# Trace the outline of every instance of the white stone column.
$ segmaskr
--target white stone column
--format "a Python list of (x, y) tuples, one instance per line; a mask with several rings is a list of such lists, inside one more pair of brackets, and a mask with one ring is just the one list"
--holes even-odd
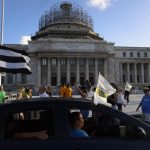
[(134, 63), (134, 82), (137, 83), (137, 65), (138, 64)]
[(104, 59), (104, 76), (107, 80), (107, 59)]
[(60, 58), (57, 58), (57, 85), (61, 84), (60, 83), (60, 75), (61, 77), (60, 70)]
[[(119, 61), (116, 61), (114, 65), (114, 69), (115, 71), (114, 76), (115, 74), (114, 78), (115, 76), (115, 82), (116, 84), (120, 83), (120, 66)], [(104, 77), (107, 79), (105, 76)]]
[(86, 58), (86, 80), (89, 80), (89, 69), (88, 58)]
[(120, 63), (120, 83), (123, 83), (122, 74), (123, 76), (122, 71), (122, 63)]
[(115, 63), (114, 65), (115, 61), (113, 57), (111, 58), (112, 57), (107, 58), (108, 66), (107, 70), (108, 68), (108, 73), (107, 78), (108, 82), (110, 82), (111, 84), (111, 82), (115, 83), (116, 82), (115, 79), (115, 70), (113, 69), (115, 65)]
[(144, 83), (144, 67), (142, 62), (141, 65), (141, 82)]
[[(7, 73), (4, 78), (4, 84), (8, 84), (6, 83), (7, 81)], [(2, 75), (1, 78), (2, 80)], [(17, 84), (16, 82), (15, 84)], [(17, 74), (16, 75), (17, 77)], [(17, 80), (16, 79), (16, 81), (17, 81)]]
[(51, 60), (52, 59), (48, 58), (48, 84), (51, 85)]
[(17, 74), (12, 74), (12, 78), (13, 78), (12, 84), (15, 84), (15, 78), (16, 80), (15, 75)]
[(148, 80), (150, 84), (150, 62), (148, 65)]
[(13, 80), (14, 80), (13, 83), (16, 84), (17, 84), (17, 74), (15, 74)]
[(95, 86), (97, 85), (98, 77), (98, 61), (96, 57), (95, 60), (95, 82), (94, 80)]
[[(15, 74), (17, 75), (16, 82), (17, 84), (21, 84), (21, 73), (17, 73), (19, 74)], [(8, 84), (8, 78), (9, 74), (8, 72), (6, 79), (6, 84)]]
[(130, 82), (130, 65), (131, 64), (127, 63), (127, 81)]
[(79, 58), (76, 58), (77, 64), (77, 70), (76, 73), (77, 71), (76, 77), (76, 81), (78, 85), (80, 83), (79, 74)]
[(71, 59), (67, 58), (67, 83), (70, 83), (70, 60)]
[(38, 79), (37, 84), (39, 86), (41, 86), (41, 59), (39, 57), (38, 61), (38, 65), (37, 76), (38, 76), (37, 79)]

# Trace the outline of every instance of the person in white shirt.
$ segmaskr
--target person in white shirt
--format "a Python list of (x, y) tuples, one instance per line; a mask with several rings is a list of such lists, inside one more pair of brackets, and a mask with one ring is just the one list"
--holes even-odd
[(122, 104), (125, 108), (126, 104), (125, 106), (124, 101), (123, 89), (119, 88), (117, 90), (117, 104), (118, 110), (122, 111)]
[(41, 87), (39, 90), (39, 96), (42, 97), (49, 97), (49, 96), (46, 92), (46, 88), (45, 87)]

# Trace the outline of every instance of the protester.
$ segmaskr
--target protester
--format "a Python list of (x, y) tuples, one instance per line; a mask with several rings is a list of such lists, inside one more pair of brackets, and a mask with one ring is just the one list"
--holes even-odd
[(94, 96), (94, 91), (92, 91), (92, 87), (90, 82), (87, 80), (86, 80), (84, 85), (80, 86), (82, 87), (77, 87), (77, 85), (75, 85), (79, 94), (80, 94), (82, 98), (86, 98), (90, 100), (93, 100)]
[(26, 99), (27, 98), (32, 98), (32, 90), (27, 87), (25, 90)]
[(3, 88), (3, 86), (0, 86), (0, 104), (4, 103), (6, 96), (6, 94)]
[(72, 112), (69, 116), (69, 120), (71, 128), (71, 134), (70, 132), (71, 137), (89, 137), (87, 133), (83, 130), (82, 129), (83, 125), (84, 127), (84, 119), (81, 113), (79, 112)]
[[(93, 100), (94, 98), (94, 91), (92, 91), (92, 87), (91, 86), (87, 86), (85, 87), (84, 85), (80, 87), (79, 87), (76, 85), (75, 85), (79, 94), (80, 94), (82, 98), (85, 98), (89, 100)], [(80, 111), (85, 119), (86, 118), (89, 116), (90, 112), (90, 110), (80, 110)]]
[[(25, 93), (25, 89), (26, 88), (23, 87), (19, 88), (17, 93), (16, 100), (23, 100), (25, 98), (26, 99)], [(22, 113), (18, 113), (14, 115), (14, 118), (17, 119), (24, 120), (25, 116), (25, 114), (21, 112)]]
[(82, 98), (86, 98), (87, 96), (87, 91), (85, 87), (83, 86), (78, 87), (75, 83), (75, 86), (77, 90), (77, 91), (79, 94), (79, 96), (80, 94)]
[(84, 83), (84, 87), (87, 89), (90, 89), (92, 85), (91, 86), (91, 82), (88, 80), (87, 79)]
[(72, 96), (72, 91), (71, 84), (69, 82), (66, 86), (65, 91), (65, 97), (67, 98), (71, 98)]
[(48, 97), (52, 97), (52, 89), (49, 85), (46, 90), (46, 93), (50, 96)]
[[(116, 110), (117, 104), (117, 93), (116, 91), (115, 93), (111, 95), (107, 98), (107, 102), (111, 104), (113, 108), (115, 108)], [(117, 92), (118, 87), (115, 83), (110, 83), (111, 86), (115, 89), (116, 89)]]
[(19, 88), (17, 93), (16, 100), (24, 99), (23, 98), (23, 94), (25, 89), (22, 87), (20, 88)]
[(122, 104), (125, 108), (127, 106), (124, 104), (124, 100), (123, 89), (119, 88), (117, 90), (117, 104), (118, 110), (122, 111)]
[(145, 94), (142, 99), (139, 105), (136, 110), (137, 112), (141, 106), (142, 107), (142, 111), (144, 119), (145, 122), (150, 123), (150, 89), (147, 87), (146, 86), (143, 90), (144, 94)]
[(49, 96), (46, 92), (46, 88), (44, 87), (40, 87), (39, 90), (39, 96), (42, 97), (49, 97)]
[(127, 81), (125, 87), (124, 98), (126, 99), (127, 103), (129, 103), (129, 99), (130, 91), (132, 87)]
[(66, 87), (65, 83), (62, 83), (59, 89), (59, 97), (65, 97), (65, 91)]

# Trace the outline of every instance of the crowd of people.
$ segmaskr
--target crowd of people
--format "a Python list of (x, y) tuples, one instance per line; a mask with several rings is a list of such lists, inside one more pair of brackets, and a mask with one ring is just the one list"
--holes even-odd
[[(78, 85), (74, 84), (74, 90), (69, 82), (68, 84), (62, 83), (59, 88), (59, 92), (58, 96), (61, 98), (70, 98), (74, 97), (73, 92), (75, 89), (81, 97), (82, 98), (91, 99), (89, 100), (94, 100), (94, 93), (96, 88), (93, 88), (91, 84), (87, 79), (82, 86), (76, 86)], [(116, 92), (110, 96), (107, 97), (107, 103), (109, 103), (113, 106), (112, 107), (121, 111), (123, 106), (126, 107), (129, 102), (130, 102), (129, 97), (130, 92), (131, 88), (128, 88), (126, 87), (123, 89), (119, 87), (114, 83), (111, 83), (111, 85), (115, 90), (116, 88)], [(149, 87), (145, 87), (143, 90), (144, 94), (145, 94), (142, 99), (136, 111), (138, 111), (140, 107), (142, 107), (142, 111), (146, 122), (150, 122), (150, 88)], [(18, 90), (16, 98), (18, 100), (32, 98), (32, 91), (30, 88), (26, 87), (27, 88), (22, 87), (18, 89)], [(51, 87), (51, 86), (48, 85), (47, 87), (44, 86), (40, 87), (38, 92), (40, 97), (47, 97), (51, 98), (52, 97), (54, 92)], [(0, 103), (5, 103), (6, 93), (4, 90), (3, 86), (0, 86)], [(148, 119), (149, 121), (147, 121)]]
[[(83, 129), (84, 124), (84, 120), (89, 113), (88, 109), (85, 113), (85, 110), (80, 110), (80, 112), (73, 112), (69, 114), (69, 121), (71, 129), (71, 133), (70, 133), (72, 137), (89, 137), (88, 133), (86, 133)], [(111, 85), (116, 91), (115, 93), (108, 97), (107, 98), (107, 103), (110, 103), (114, 109), (118, 109), (118, 110), (122, 111), (122, 106), (126, 107), (126, 105), (130, 102), (129, 97), (130, 91), (126, 92), (126, 90), (124, 90), (116, 85), (115, 83), (111, 83)], [(148, 123), (150, 123), (150, 88), (148, 87), (144, 87), (143, 91), (144, 95), (136, 110), (137, 112), (141, 106), (142, 110), (144, 117), (144, 121)], [(77, 86), (76, 84), (74, 85), (76, 89), (76, 90), (81, 97), (81, 98), (85, 98), (94, 101), (94, 93), (95, 89), (94, 87), (93, 89), (91, 84), (87, 79), (82, 86)], [(29, 132), (16, 133), (15, 132), (14, 137), (27, 138), (34, 138), (41, 139), (43, 140), (48, 138), (48, 136), (47, 131), (41, 131), (33, 132), (27, 133)], [(75, 95), (73, 95), (73, 90), (70, 83), (66, 84), (62, 83), (59, 89), (59, 97), (62, 98), (71, 98)], [(18, 92), (16, 98), (18, 100), (32, 98), (32, 90), (29, 88), (23, 88), (23, 87), (18, 89)], [(53, 96), (53, 92), (51, 86), (43, 86), (39, 88), (39, 96), (42, 97), (47, 97), (51, 98)], [(4, 103), (6, 95), (6, 93), (3, 88), (3, 86), (0, 86), (0, 103)], [(23, 120), (25, 118), (26, 114), (21, 113), (19, 114), (19, 118)]]

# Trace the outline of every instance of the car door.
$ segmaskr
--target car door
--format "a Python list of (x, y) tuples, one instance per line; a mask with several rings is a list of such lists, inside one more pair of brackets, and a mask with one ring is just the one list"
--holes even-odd
[[(35, 136), (30, 138), (14, 138), (14, 135), (22, 133), (30, 133), (30, 136), (32, 133), (39, 132), (46, 131), (47, 135), (48, 133), (49, 138), (55, 138), (57, 135), (57, 126), (54, 124), (58, 124), (56, 118), (54, 118), (60, 114), (55, 110), (55, 105), (47, 103), (46, 104), (44, 103), (26, 102), (24, 103), (18, 103), (6, 104), (0, 107), (1, 116), (0, 117), (0, 148), (5, 149), (32, 149), (42, 144), (42, 140), (35, 138)], [(23, 114), (24, 118), (24, 119), (21, 118), (21, 114)], [(61, 133), (62, 132), (58, 133), (61, 134)], [(46, 143), (45, 146), (47, 145)]]
[[(85, 119), (85, 125), (89, 126), (87, 127), (82, 128), (87, 132), (89, 133), (89, 138), (73, 138), (71, 137), (67, 139), (63, 139), (64, 143), (65, 143), (63, 147), (64, 149), (68, 149), (79, 150), (79, 149), (88, 150), (94, 149), (95, 150), (103, 149), (108, 150), (113, 149), (118, 150), (122, 149), (123, 150), (129, 150), (135, 148), (138, 150), (148, 149), (150, 145), (150, 141), (148, 137), (150, 126), (147, 125), (130, 116), (112, 108), (102, 105), (97, 105), (99, 106), (91, 107), (86, 107), (82, 106), (73, 108), (72, 111), (78, 111), (82, 112), (86, 110), (93, 112), (86, 118)], [(100, 124), (98, 124), (98, 121), (99, 117), (103, 114), (104, 117), (100, 120)], [(97, 134), (93, 134), (96, 130)], [(144, 133), (141, 132), (143, 131)]]
[[(30, 103), (26, 105), (24, 104), (23, 106), (15, 104), (14, 108), (10, 106), (4, 109), (0, 109), (1, 114), (0, 119), (0, 138), (1, 136), (0, 147), (2, 149), (20, 149), (24, 150), (31, 149), (42, 149), (46, 150), (51, 149), (80, 150), (90, 150), (92, 149), (97, 150), (102, 149), (109, 150), (113, 148), (117, 150), (123, 149), (127, 149), (129, 150), (135, 148), (138, 150), (145, 149), (150, 147), (150, 142), (148, 139), (144, 139), (137, 136), (136, 128), (141, 127), (148, 132), (149, 127), (141, 122), (139, 122), (133, 118), (123, 113), (103, 105), (94, 106), (90, 104), (86, 105), (83, 103), (77, 103), (79, 104), (73, 103), (71, 106), (68, 102), (66, 107), (62, 101), (58, 105), (38, 104), (34, 104)], [(49, 135), (53, 135), (46, 140), (30, 139), (5, 139), (5, 132), (6, 122), (5, 117), (12, 112), (16, 114), (22, 112), (27, 111), (37, 112), (41, 110), (52, 108), (54, 113), (53, 118), (53, 125), (51, 126), (48, 121), (45, 127), (43, 128), (50, 127)], [(89, 133), (89, 138), (76, 138), (70, 137), (70, 131), (68, 117), (68, 113), (70, 110), (75, 111), (90, 112), (88, 116), (86, 116), (85, 121), (85, 125), (84, 130)], [(120, 130), (116, 130), (117, 135), (105, 134), (105, 132), (101, 135), (92, 134), (99, 127), (97, 123), (97, 119), (101, 113), (106, 114), (107, 118), (103, 118), (105, 122), (100, 127), (105, 130), (104, 126), (109, 127), (107, 120), (109, 125), (113, 118), (117, 118), (116, 120), (120, 119), (122, 125), (128, 125), (127, 129), (130, 130), (127, 132), (134, 135), (130, 137), (120, 135)], [(40, 120), (36, 120), (33, 124), (34, 126), (28, 124), (28, 126), (31, 130), (34, 129), (39, 128), (41, 124)], [(47, 117), (46, 121), (50, 120)], [(35, 118), (37, 117), (35, 112)], [(114, 130), (115, 132), (115, 127)]]

